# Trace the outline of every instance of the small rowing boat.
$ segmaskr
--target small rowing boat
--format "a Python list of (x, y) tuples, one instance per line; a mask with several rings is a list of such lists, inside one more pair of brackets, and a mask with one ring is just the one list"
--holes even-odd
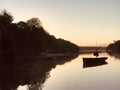
[(97, 50), (92, 54), (96, 57), (83, 57), (83, 62), (86, 63), (96, 63), (105, 62), (105, 59), (106, 61), (108, 57), (97, 57), (99, 56), (99, 52)]
[(83, 62), (94, 63), (99, 62), (103, 62), (108, 59), (106, 58), (108, 57), (85, 57), (84, 59), (83, 57)]

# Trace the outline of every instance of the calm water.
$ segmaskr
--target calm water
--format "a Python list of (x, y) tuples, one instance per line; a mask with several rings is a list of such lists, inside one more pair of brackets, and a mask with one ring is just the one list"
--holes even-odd
[[(37, 85), (32, 85), (33, 89), (29, 89), (32, 90), (120, 90), (120, 63), (119, 54), (117, 58), (113, 56), (109, 56), (109, 55), (105, 53), (101, 53), (100, 56), (106, 56), (109, 58), (105, 61), (108, 63), (103, 63), (103, 65), (97, 65), (93, 67), (84, 67), (83, 69), (83, 64), (82, 57), (88, 57), (93, 55), (91, 54), (82, 54), (80, 55), (76, 58), (72, 60), (71, 61), (61, 65), (57, 65), (56, 67), (50, 70), (49, 75), (49, 76), (44, 83), (43, 82), (41, 86), (40, 83), (36, 84)], [(23, 86), (19, 86), (17, 90), (29, 90), (27, 89), (32, 86), (28, 85), (25, 85)], [(42, 89), (35, 89), (36, 86), (36, 88), (40, 87)]]
[(85, 57), (90, 57), (94, 55), (90, 54), (87, 54), (73, 55), (61, 57), (56, 58), (55, 60), (47, 59), (37, 59), (39, 60), (26, 59), (16, 60), (16, 62), (15, 66), (13, 66), (5, 65), (3, 69), (3, 67), (0, 67), (0, 90), (120, 90), (120, 55), (110, 56), (106, 53), (100, 53), (100, 56), (106, 56), (109, 58), (105, 61), (107, 62), (92, 64), (94, 65), (89, 65), (85, 63), (83, 63), (82, 58)]

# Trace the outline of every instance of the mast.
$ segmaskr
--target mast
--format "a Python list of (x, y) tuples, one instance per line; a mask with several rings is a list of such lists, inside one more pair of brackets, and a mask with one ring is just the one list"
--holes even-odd
[(96, 49), (94, 53), (92, 54), (97, 57), (99, 56), (99, 54), (97, 46), (97, 41), (96, 43)]

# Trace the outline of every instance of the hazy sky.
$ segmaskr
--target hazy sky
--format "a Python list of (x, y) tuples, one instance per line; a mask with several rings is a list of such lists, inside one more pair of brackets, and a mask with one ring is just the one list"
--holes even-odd
[(56, 36), (58, 38), (62, 38), (83, 46), (84, 45), (96, 45), (96, 41), (99, 45), (107, 44), (113, 42), (113, 40), (119, 40), (120, 38), (120, 0), (0, 0), (0, 10), (6, 9), (10, 12), (11, 12), (15, 19), (13, 20), (16, 22), (21, 21), (25, 21), (31, 18), (32, 17), (38, 17), (41, 21), (43, 23), (43, 27), (51, 34)]

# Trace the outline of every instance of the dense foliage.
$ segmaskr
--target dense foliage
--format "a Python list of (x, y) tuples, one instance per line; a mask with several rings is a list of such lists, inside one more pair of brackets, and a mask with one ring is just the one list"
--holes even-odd
[[(17, 54), (35, 54), (45, 52), (78, 52), (79, 49), (78, 46), (68, 41), (61, 39), (57, 39), (52, 35), (51, 35), (47, 32), (45, 30), (42, 26), (40, 20), (37, 18), (32, 18), (26, 22), (21, 21), (17, 23), (12, 23), (13, 19), (13, 17), (8, 12), (4, 11), (0, 14), (0, 30), (1, 36), (2, 34), (1, 40), (6, 40), (12, 42), (12, 43), (11, 47), (15, 50)], [(5, 43), (3, 44), (7, 46), (4, 48), (6, 48), (11, 44), (9, 43)]]
[(107, 48), (107, 52), (111, 53), (112, 54), (116, 54), (120, 53), (120, 40), (117, 40), (119, 41), (115, 41), (114, 43), (109, 44)]

